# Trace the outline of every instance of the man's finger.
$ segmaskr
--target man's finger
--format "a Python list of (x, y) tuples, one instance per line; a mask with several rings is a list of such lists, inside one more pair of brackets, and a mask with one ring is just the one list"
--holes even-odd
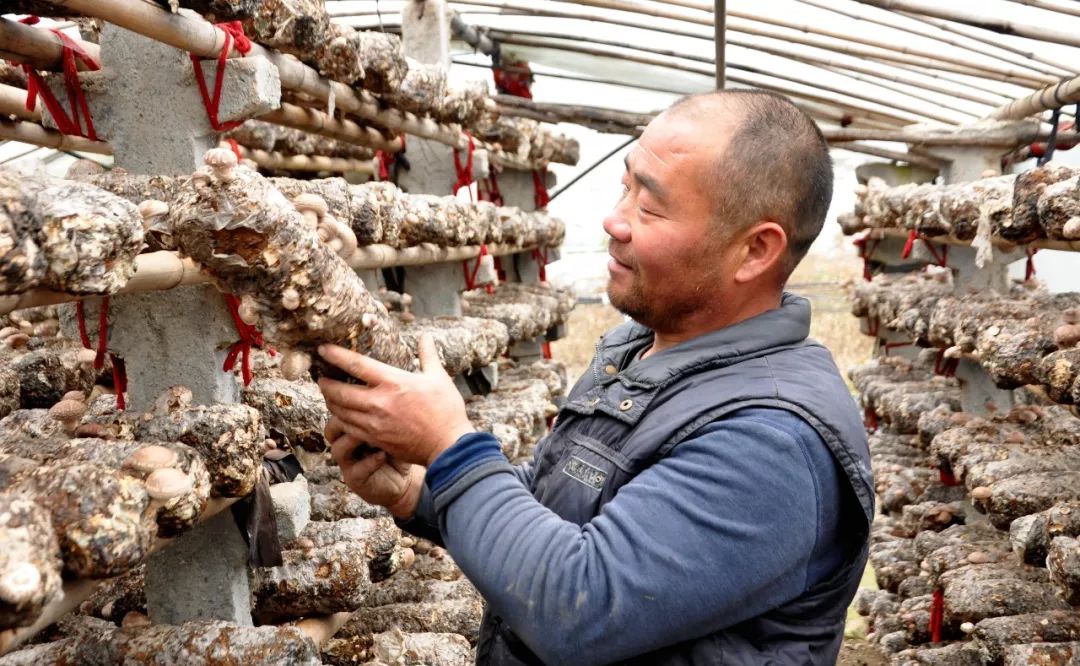
[(324, 429), (324, 437), (327, 442), (331, 444), (339, 438), (345, 432), (342, 422), (332, 415)]
[(371, 455), (355, 461), (345, 467), (342, 468), (342, 477), (344, 482), (351, 487), (360, 486), (366, 484), (375, 473), (386, 464), (387, 454), (381, 450)]
[(371, 358), (336, 345), (325, 344), (319, 346), (318, 351), (325, 361), (343, 370), (352, 376), (371, 385), (376, 385), (392, 381), (396, 378), (400, 370)]
[(338, 406), (333, 403), (327, 403), (327, 407), (331, 414), (339, 420), (344, 433), (356, 438), (368, 438), (371, 434), (371, 427), (368, 421), (361, 412), (359, 412)]
[(358, 459), (354, 457), (354, 453), (360, 446), (366, 446), (366, 439), (355, 435), (346, 433), (338, 437), (331, 445), (331, 454), (333, 458), (341, 468), (345, 468), (350, 464), (355, 463)]
[(370, 402), (369, 396), (372, 389), (368, 387), (342, 382), (324, 377), (320, 377), (318, 385), (328, 406), (332, 403), (341, 407), (362, 411), (368, 409)]
[(421, 336), (418, 345), (418, 354), (421, 371), (427, 374), (446, 374), (445, 370), (440, 359), (434, 338), (430, 333), (426, 333)]

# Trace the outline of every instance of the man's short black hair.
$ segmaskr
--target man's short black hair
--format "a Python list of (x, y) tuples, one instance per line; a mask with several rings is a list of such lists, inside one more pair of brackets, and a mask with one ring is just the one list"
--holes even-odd
[(785, 280), (805, 255), (822, 228), (832, 196), (833, 172), (827, 142), (815, 122), (785, 97), (768, 91), (739, 89), (703, 93), (684, 97), (674, 103), (670, 110), (679, 113), (688, 111), (704, 117), (726, 112), (733, 113), (736, 128), (724, 152), (716, 157), (711, 173), (707, 175), (706, 184), (714, 194), (716, 217), (724, 234), (739, 231), (760, 220), (770, 220), (782, 225), (788, 236), (788, 255), (784, 274)]

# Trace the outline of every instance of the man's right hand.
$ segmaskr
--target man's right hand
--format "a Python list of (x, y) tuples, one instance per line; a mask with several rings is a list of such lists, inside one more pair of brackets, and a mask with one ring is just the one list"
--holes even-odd
[(421, 466), (395, 460), (382, 451), (364, 457), (358, 460), (353, 457), (354, 449), (365, 443), (347, 434), (337, 418), (332, 416), (324, 432), (327, 441), (331, 443), (331, 453), (341, 470), (343, 480), (349, 488), (367, 502), (384, 506), (398, 519), (409, 519), (414, 515), (420, 496), (426, 471)]

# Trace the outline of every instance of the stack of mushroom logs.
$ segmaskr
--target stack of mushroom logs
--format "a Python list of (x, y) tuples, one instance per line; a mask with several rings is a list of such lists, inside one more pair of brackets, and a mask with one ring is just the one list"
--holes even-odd
[[(881, 514), (873, 526), (870, 557), (880, 590), (861, 590), (855, 609), (870, 620), (870, 638), (884, 648), (897, 664), (989, 664), (1072, 663), (1080, 649), (1080, 540), (1080, 473), (1080, 421), (1069, 406), (1080, 400), (1080, 293), (1050, 294), (1029, 280), (1002, 294), (958, 289), (951, 270), (930, 265), (920, 272), (876, 275), (855, 285), (853, 310), (872, 336), (887, 329), (922, 350), (915, 354), (881, 356), (849, 373), (865, 410)], [(1022, 243), (1037, 239), (1070, 240), (1077, 237), (1078, 170), (1049, 165), (1015, 176), (999, 176), (956, 185), (910, 185), (888, 188), (875, 181), (860, 189), (856, 214), (840, 221), (849, 233), (861, 228), (905, 228), (920, 237)], [(1010, 410), (988, 401), (984, 417), (962, 411), (961, 386), (953, 376), (960, 359), (978, 364), (998, 388), (1014, 391)]]
[(498, 363), (502, 372), (494, 392), (468, 398), (469, 415), (478, 428), (495, 433), (511, 460), (527, 458), (565, 388), (565, 370), (553, 361), (522, 365), (500, 358), (516, 341), (534, 339), (562, 321), (574, 303), (568, 294), (544, 285), (505, 284), (465, 293), (463, 317), (416, 318), (409, 311), (410, 296), (381, 289), (371, 294), (345, 260), (360, 245), (380, 242), (399, 248), (423, 242), (456, 245), (498, 241), (526, 248), (560, 244), (564, 227), (552, 217), (489, 205), (463, 206), (452, 199), (404, 194), (387, 184), (347, 185), (343, 180), (299, 181), (265, 178), (237, 163), (230, 150), (209, 151), (206, 169), (182, 178), (132, 176), (116, 172), (54, 182), (0, 171), (0, 297), (42, 287), (81, 296), (115, 294), (136, 270), (140, 250), (175, 250), (195, 260), (221, 289), (240, 297), (239, 316), (260, 329), (282, 354), (255, 354), (254, 381), (245, 389), (243, 404), (193, 405), (187, 388), (170, 389), (143, 415), (119, 410), (107, 346), (88, 349), (62, 335), (55, 305), (13, 312), (0, 320), (0, 630), (29, 626), (61, 594), (63, 580), (113, 578), (49, 635), (55, 640), (0, 657), (0, 665), (58, 661), (148, 663), (156, 656), (183, 661), (197, 645), (224, 644), (233, 662), (319, 663), (319, 649), (294, 627), (239, 627), (211, 621), (172, 626), (148, 624), (142, 563), (153, 549), (194, 526), (212, 503), (249, 494), (263, 473), (264, 461), (292, 451), (302, 458), (311, 497), (311, 523), (298, 535), (283, 535), (283, 566), (255, 569), (253, 615), (260, 625), (356, 609), (345, 630), (321, 654), (329, 663), (393, 662), (404, 654), (417, 658), (409, 663), (470, 664), (481, 601), (441, 548), (401, 535), (387, 514), (352, 495), (329, 460), (321, 433), (329, 414), (307, 371), (314, 348), (324, 342), (342, 344), (399, 367), (414, 368), (418, 336), (432, 332), (447, 371), (455, 374)]

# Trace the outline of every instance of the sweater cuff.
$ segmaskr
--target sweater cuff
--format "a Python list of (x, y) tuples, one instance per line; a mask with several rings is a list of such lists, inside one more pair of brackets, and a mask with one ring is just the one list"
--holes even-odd
[(438, 517), (434, 507), (433, 500), (430, 490), (425, 482), (422, 487), (420, 496), (416, 510), (413, 516), (407, 519), (401, 519), (395, 518), (395, 522), (398, 527), (415, 536), (429, 540), (441, 546), (443, 542), (438, 526)]
[(497, 440), (492, 434), (481, 432), (473, 432), (461, 436), (452, 446), (441, 453), (430, 466), (427, 472), (425, 482), (435, 497), (445, 488), (452, 485), (475, 467), (487, 461), (498, 459), (505, 460)]

